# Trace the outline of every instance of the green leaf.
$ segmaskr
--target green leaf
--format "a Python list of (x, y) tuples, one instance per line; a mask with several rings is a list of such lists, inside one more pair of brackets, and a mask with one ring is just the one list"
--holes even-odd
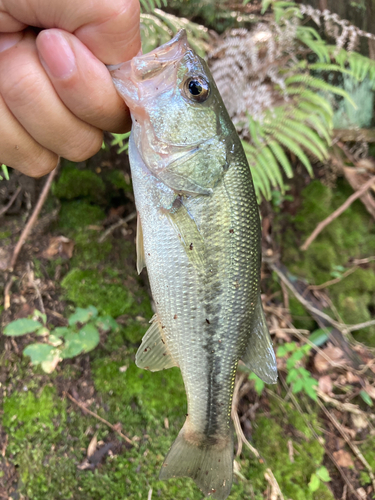
[(269, 144), (268, 144), (274, 155), (282, 166), (284, 170), (284, 171), (288, 178), (292, 178), (293, 176), (293, 171), (288, 158), (287, 157), (284, 151), (276, 141), (270, 141)]
[(292, 386), (292, 392), (295, 394), (299, 392), (303, 389), (303, 381), (302, 379), (298, 379)]
[(96, 326), (105, 332), (112, 330), (114, 331), (118, 329), (119, 327), (118, 323), (110, 316), (108, 315), (106, 316), (102, 316), (97, 318), (95, 322)]
[(45, 361), (52, 361), (54, 357), (55, 351), (55, 347), (47, 344), (39, 343), (31, 344), (24, 349), (23, 354), (27, 356), (30, 356), (32, 364), (36, 365), (40, 364)]
[(329, 336), (328, 334), (332, 330), (328, 330), (328, 333), (324, 330), (322, 329), (318, 329), (314, 331), (309, 335), (308, 339), (317, 346), (321, 346), (328, 340)]
[(60, 337), (64, 337), (68, 334), (73, 332), (72, 331), (71, 328), (65, 327), (57, 327), (53, 330), (53, 334), (56, 336)]
[(1, 167), (4, 177), (8, 182), (9, 180), (9, 174), (7, 166), (4, 164), (2, 164)]
[[(272, 2), (272, 0), (262, 0), (262, 5), (261, 14), (263, 15), (265, 13)], [(245, 0), (247, 4), (247, 2), (250, 0)]]
[(324, 482), (328, 482), (331, 481), (331, 478), (327, 469), (325, 466), (322, 466), (316, 470), (316, 474), (319, 478), (321, 480)]
[(88, 352), (94, 349), (98, 344), (100, 340), (99, 332), (95, 326), (91, 324), (87, 324), (78, 333), (80, 341), (83, 347), (84, 352)]
[(308, 484), (310, 491), (314, 492), (317, 491), (320, 485), (320, 480), (316, 474), (312, 474), (309, 484)]
[(68, 322), (70, 326), (74, 325), (78, 323), (87, 323), (91, 318), (95, 318), (98, 314), (98, 310), (93, 306), (88, 306), (88, 307), (84, 309), (84, 308), (77, 307), (75, 313), (72, 314), (69, 318)]
[(20, 336), (29, 333), (33, 333), (41, 327), (41, 323), (33, 320), (23, 318), (14, 321), (7, 325), (4, 330), (4, 335), (9, 336)]
[(50, 330), (47, 328), (43, 326), (42, 327), (38, 329), (35, 333), (39, 336), (44, 336), (44, 337), (50, 334)]
[(48, 343), (56, 347), (62, 344), (62, 340), (59, 337), (52, 334), (48, 336)]
[(254, 384), (255, 390), (259, 396), (261, 395), (265, 386), (265, 384), (255, 373), (251, 373), (249, 377), (250, 380), (254, 380)]
[(311, 383), (311, 385), (306, 382), (305, 381), (304, 388), (304, 389), (306, 393), (309, 397), (315, 401), (317, 401), (317, 396), (316, 389), (313, 387), (317, 384), (312, 385)]
[(61, 359), (72, 358), (82, 353), (84, 348), (80, 339), (78, 333), (72, 332), (72, 331), (66, 334), (64, 339), (65, 343), (64, 347), (61, 352)]
[(35, 309), (33, 313), (33, 316), (42, 320), (43, 324), (46, 324), (47, 320), (47, 318), (46, 314), (36, 309)]
[(360, 393), (360, 395), (363, 400), (368, 406), (372, 407), (373, 405), (372, 399), (371, 398), (368, 393), (364, 390), (361, 390)]

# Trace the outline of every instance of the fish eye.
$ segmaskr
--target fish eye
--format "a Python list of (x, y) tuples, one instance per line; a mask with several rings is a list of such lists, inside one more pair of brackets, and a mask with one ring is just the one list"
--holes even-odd
[(187, 79), (184, 83), (184, 92), (185, 96), (190, 100), (197, 102), (204, 102), (208, 97), (210, 93), (210, 88), (209, 84), (206, 79), (201, 76), (194, 76)]

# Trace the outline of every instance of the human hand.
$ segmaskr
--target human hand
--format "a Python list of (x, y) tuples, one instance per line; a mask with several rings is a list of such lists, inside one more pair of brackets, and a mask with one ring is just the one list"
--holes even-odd
[[(75, 161), (83, 161), (97, 152), (102, 145), (102, 131), (123, 132), (130, 129), (130, 115), (123, 101), (118, 95), (105, 64), (117, 64), (130, 59), (138, 53), (140, 45), (139, 1), (132, 0), (0, 0), (0, 162), (19, 170), (28, 175), (36, 177), (44, 175), (56, 167), (59, 156)], [(43, 29), (38, 35), (29, 26)]]

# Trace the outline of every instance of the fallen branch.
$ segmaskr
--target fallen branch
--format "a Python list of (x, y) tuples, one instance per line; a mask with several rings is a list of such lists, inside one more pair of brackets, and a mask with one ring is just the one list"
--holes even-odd
[(99, 243), (102, 243), (113, 231), (119, 227), (123, 226), (127, 226), (127, 223), (136, 218), (137, 214), (136, 210), (130, 214), (126, 217), (122, 219), (122, 218), (112, 225), (102, 234), (98, 240)]
[[(332, 461), (339, 472), (342, 478), (349, 488), (352, 494), (359, 500), (363, 500), (356, 491), (348, 478), (342, 468), (329, 450), (325, 448), (325, 452), (330, 459)], [(311, 430), (312, 434), (317, 441), (323, 444), (321, 435), (319, 436), (311, 424), (306, 418), (295, 396), (290, 392), (291, 399), (297, 410), (301, 415), (305, 423), (309, 428)], [(288, 391), (289, 389), (283, 377), (279, 377), (283, 385), (285, 390)]]
[(8, 269), (12, 272), (20, 252), (32, 229), (43, 206), (48, 194), (52, 184), (52, 182), (58, 170), (58, 165), (48, 176), (48, 177), (32, 214), (23, 230), (19, 239), (14, 249), (12, 257), (8, 266)]
[(309, 301), (304, 298), (296, 289), (288, 279), (276, 265), (272, 263), (269, 263), (270, 268), (276, 272), (281, 280), (283, 281), (301, 303), (304, 307), (314, 314), (322, 318), (328, 322), (339, 330), (345, 332), (350, 332), (355, 331), (375, 325), (375, 320), (369, 320), (369, 321), (353, 325), (348, 325), (339, 322), (335, 320), (328, 315), (311, 305)]
[(88, 409), (85, 405), (78, 401), (72, 396), (67, 392), (64, 392), (65, 395), (85, 412), (86, 412), (100, 421), (106, 425), (119, 435), (129, 444), (133, 446), (134, 446), (134, 442), (130, 439), (114, 426), (109, 422), (95, 413)]
[(318, 398), (318, 404), (325, 414), (331, 421), (352, 450), (355, 455), (359, 459), (366, 469), (371, 479), (374, 490), (375, 492), (375, 478), (371, 467), (359, 449), (353, 441), (352, 441), (343, 427), (332, 413), (327, 410), (322, 402)]
[(15, 277), (11, 276), (7, 283), (6, 284), (4, 290), (4, 310), (6, 310), (10, 308), (10, 293), (11, 287), (14, 281), (15, 281)]
[(353, 202), (364, 194), (375, 182), (375, 177), (371, 177), (363, 186), (354, 193), (337, 209), (328, 217), (324, 220), (319, 223), (313, 232), (308, 238), (305, 242), (299, 249), (306, 251), (310, 245), (325, 227), (331, 223), (335, 219), (343, 213)]
[(359, 407), (359, 406), (354, 404), (345, 402), (343, 403), (337, 400), (322, 392), (321, 390), (317, 389), (317, 393), (320, 398), (328, 404), (330, 404), (339, 410), (339, 411), (346, 412), (361, 416), (366, 419), (375, 420), (375, 414), (363, 412)]
[(342, 276), (333, 279), (319, 285), (309, 285), (308, 289), (313, 290), (320, 290), (332, 285), (338, 283), (343, 279), (353, 273), (359, 267), (355, 266), (351, 268), (350, 268), (342, 274)]
[(0, 211), (0, 217), (5, 214), (12, 205), (18, 196), (22, 189), (22, 188), (20, 185), (12, 196), (7, 205), (4, 206)]

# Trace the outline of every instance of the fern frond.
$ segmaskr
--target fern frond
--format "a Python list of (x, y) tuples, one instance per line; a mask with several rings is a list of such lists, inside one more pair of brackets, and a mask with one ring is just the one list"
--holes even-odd
[(281, 146), (275, 140), (271, 140), (268, 144), (273, 153), (277, 160), (283, 168), (285, 173), (288, 178), (292, 178), (293, 176), (293, 171), (290, 162)]
[(311, 177), (313, 175), (312, 168), (311, 164), (308, 158), (299, 145), (292, 139), (278, 130), (274, 132), (274, 138), (282, 145), (292, 152), (303, 164), (306, 168)]
[[(144, 53), (148, 52), (170, 40), (180, 29), (184, 28), (187, 32), (188, 40), (193, 49), (202, 57), (205, 57), (209, 48), (208, 41), (209, 37), (207, 28), (190, 21), (187, 19), (179, 17), (166, 13), (155, 6), (146, 13), (141, 13), (141, 25), (142, 47)], [(143, 0), (146, 2), (149, 1), (155, 2), (156, 0)], [(157, 0), (159, 3), (163, 2), (167, 0)]]

